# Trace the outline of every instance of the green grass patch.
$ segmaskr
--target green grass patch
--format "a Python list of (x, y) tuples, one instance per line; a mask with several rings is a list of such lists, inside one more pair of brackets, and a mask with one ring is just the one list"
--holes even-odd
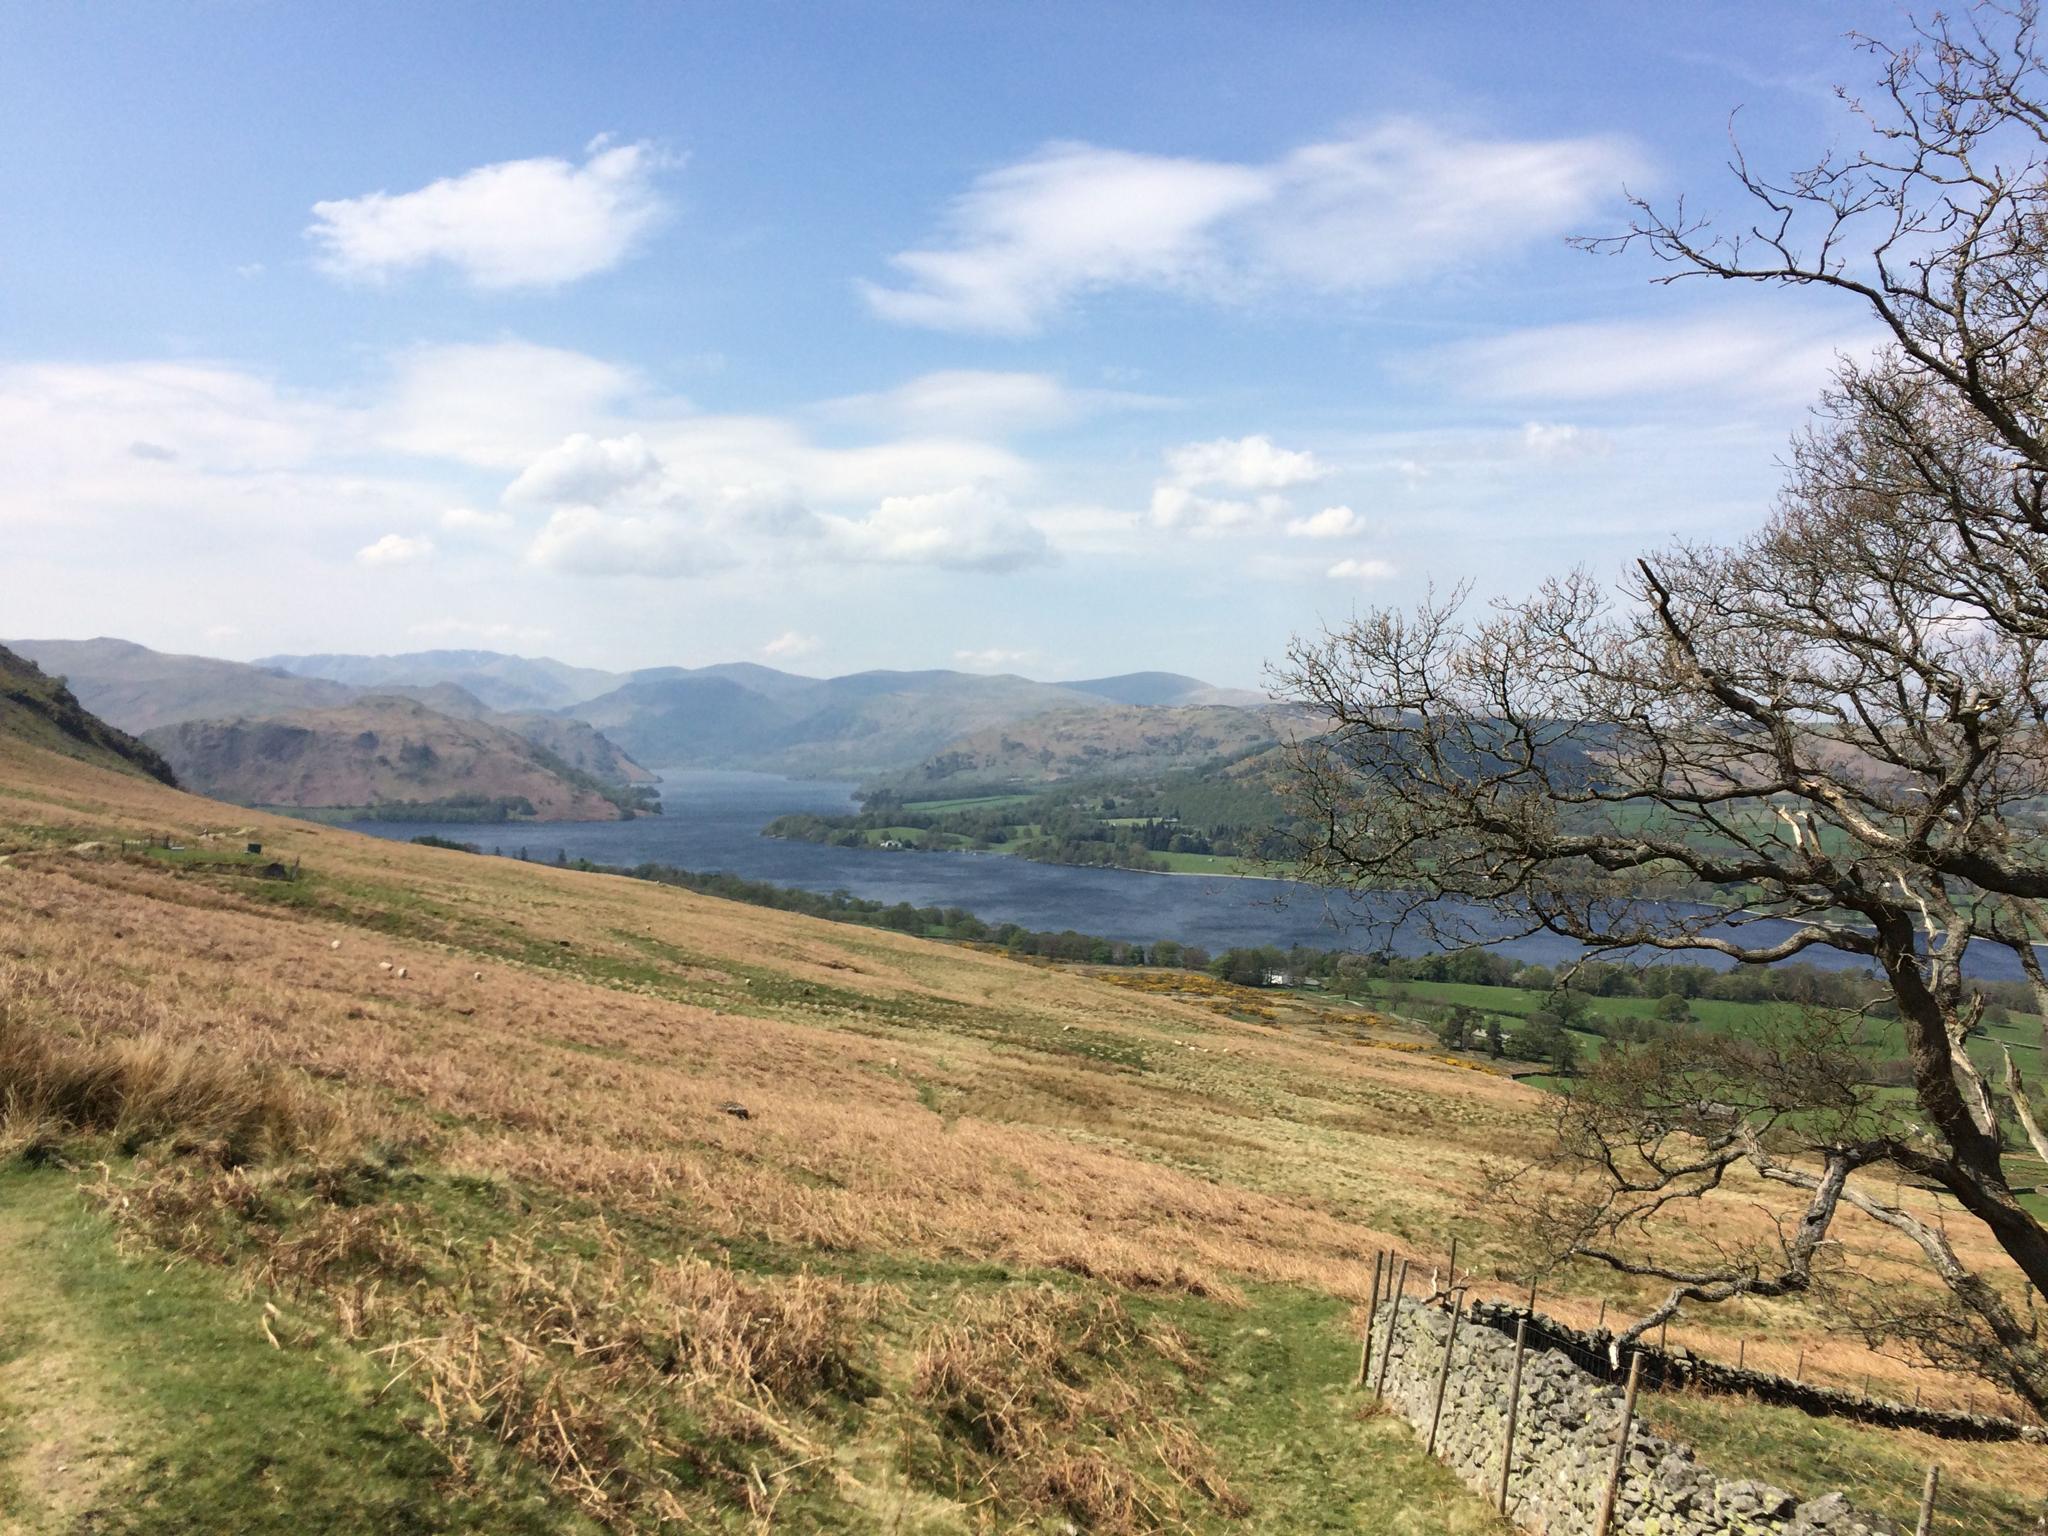
[[(287, 1345), (278, 1349), (264, 1336), (260, 1301), (239, 1295), (218, 1271), (120, 1256), (107, 1223), (87, 1207), (70, 1173), (16, 1168), (0, 1174), (0, 1308), (14, 1381), (35, 1381), (43, 1370), (68, 1383), (61, 1433), (91, 1438), (99, 1457), (92, 1476), (27, 1489), (35, 1501), (71, 1500), (44, 1529), (135, 1536), (208, 1536), (221, 1531), (307, 1536), (323, 1533), (595, 1532), (517, 1465), (480, 1462), (463, 1482), (408, 1420), (424, 1410), (403, 1388), (383, 1394), (390, 1373), (364, 1354), (333, 1343), (300, 1344), (300, 1329), (287, 1314), (271, 1325)], [(17, 1394), (0, 1407), (19, 1455), (51, 1407)]]
[(1944, 1536), (2009, 1536), (2028, 1528), (2042, 1513), (2042, 1491), (2048, 1484), (2048, 1450), (2014, 1444), (1947, 1442), (1831, 1418), (1814, 1418), (1795, 1408), (1766, 1405), (1747, 1399), (1687, 1394), (1645, 1394), (1644, 1417), (1654, 1430), (1693, 1445), (1703, 1464), (1725, 1477), (1759, 1478), (1809, 1498), (1839, 1488), (1864, 1512), (1885, 1516), (1912, 1530), (1928, 1459), (1942, 1462), (1943, 1476), (1934, 1529)]

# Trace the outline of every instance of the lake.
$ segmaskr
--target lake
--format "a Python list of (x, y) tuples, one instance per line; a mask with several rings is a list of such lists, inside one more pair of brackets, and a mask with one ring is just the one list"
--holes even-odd
[[(559, 856), (618, 866), (655, 862), (828, 893), (837, 890), (888, 903), (962, 908), (991, 923), (1013, 922), (1038, 930), (1067, 930), (1143, 944), (1167, 938), (1217, 951), (1236, 946), (1379, 948), (1389, 937), (1383, 924), (1384, 898), (1354, 901), (1300, 882), (1135, 872), (1037, 863), (1005, 855), (849, 849), (760, 836), (762, 826), (789, 811), (830, 814), (857, 809), (852, 783), (796, 780), (745, 771), (672, 770), (659, 783), (665, 815), (620, 822), (463, 825), (386, 822), (352, 822), (351, 830), (400, 841), (430, 832), (508, 856), (552, 863)], [(1578, 946), (1551, 934), (1497, 941), (1497, 951), (1530, 962), (1553, 963), (1576, 955)], [(1409, 926), (1393, 932), (1391, 947), (1405, 954), (1436, 948), (1427, 935)], [(1804, 957), (1817, 965), (1866, 964), (1862, 959), (1819, 948)], [(1985, 954), (1985, 975), (2019, 974), (2009, 955)], [(1784, 927), (1759, 921), (1744, 932), (1752, 942)]]

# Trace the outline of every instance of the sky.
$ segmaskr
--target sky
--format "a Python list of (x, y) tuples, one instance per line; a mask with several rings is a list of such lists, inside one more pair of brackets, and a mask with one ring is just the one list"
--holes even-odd
[(754, 660), (814, 674), (939, 666), (1064, 679), (1157, 668), (1255, 686), (1291, 639), (1461, 584), (1502, 596), (1579, 565), (1606, 577), (1668, 540), (1736, 538), (1768, 514), (1783, 455), (1837, 357), (1872, 345), (1869, 320), (1837, 297), (1676, 282), (1646, 254), (1588, 255), (1567, 240), (1622, 228), (1630, 192), (1725, 219), (1745, 211), (1728, 173), (1731, 127), (1753, 165), (1787, 171), (1858, 139), (1833, 86), (1868, 87), (1873, 67), (1844, 33), (1902, 34), (1897, 7), (1841, 3), (1002, 3), (269, 4), (66, 5), (0, 2), (0, 636), (122, 638), (215, 656), (480, 646), (612, 668)]

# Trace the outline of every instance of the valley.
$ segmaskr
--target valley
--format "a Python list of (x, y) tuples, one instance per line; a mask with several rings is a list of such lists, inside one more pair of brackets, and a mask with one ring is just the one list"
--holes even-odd
[[(405, 845), (223, 807), (21, 746), (0, 746), (0, 951), (8, 1061), (20, 1062), (25, 1023), (78, 1051), (199, 1052), (270, 1106), (259, 1119), (184, 1123), (177, 1098), (117, 1129), (86, 1106), (8, 1121), (17, 1168), (0, 1181), (9, 1230), (46, 1232), (0, 1287), (75, 1286), (80, 1309), (66, 1336), (40, 1321), (10, 1345), (29, 1365), (145, 1306), (160, 1351), (96, 1353), (78, 1388), (125, 1409), (100, 1421), (93, 1472), (61, 1495), (114, 1531), (144, 1486), (161, 1531), (228, 1519), (246, 1531), (410, 1518), (431, 1529), (654, 1528), (663, 1509), (821, 1529), (973, 1530), (978, 1506), (1019, 1524), (1073, 1510), (1102, 1528), (1381, 1529), (1424, 1506), (1429, 1532), (1499, 1529), (1394, 1423), (1352, 1413), (1343, 1382), (1356, 1351), (1346, 1321), (1373, 1247), (1393, 1243), (1425, 1263), (1454, 1234), (1474, 1278), (1517, 1294), (1517, 1236), (1478, 1200), (1486, 1160), (1539, 1142), (1547, 1095), (1431, 1056), (1427, 1037), (1372, 1009), (1192, 980), (1134, 992), (1091, 973), (738, 906), (646, 883)], [(986, 1368), (1034, 1396), (1027, 1438), (999, 1459), (957, 1429), (926, 1366), (964, 1328), (1039, 1342)], [(1797, 1302), (1673, 1330), (1718, 1353), (1749, 1328), (1754, 1356), (1811, 1346), (1808, 1368), (1914, 1388), (1897, 1364), (1826, 1337)], [(307, 873), (274, 887), (113, 854), (121, 837), (170, 828), (197, 848), (232, 816)], [(1941, 1445), (1970, 1533), (1999, 1532), (2042, 1454), (2031, 1447)], [(1903, 1436), (1836, 1427), (1828, 1444), (1857, 1448), (1863, 1497), (1905, 1508), (1925, 1452)], [(1686, 1408), (1704, 1456), (1755, 1433), (1738, 1400)], [(1546, 1281), (1546, 1306), (1580, 1321), (1623, 1293), (1589, 1273)], [(789, 1354), (713, 1330), (735, 1300), (789, 1329)], [(694, 1351), (682, 1391), (650, 1400), (665, 1336)], [(0, 1447), (16, 1495), (44, 1499), (32, 1440)], [(313, 1481), (313, 1454), (366, 1455), (369, 1476)], [(440, 1465), (451, 1495), (429, 1516), (416, 1497), (418, 1466)], [(1830, 1475), (1792, 1438), (1775, 1463), (1788, 1481)], [(1881, 1228), (1850, 1226), (1862, 1263), (1892, 1263)], [(259, 1137), (225, 1167), (202, 1149), (219, 1137)], [(301, 1496), (281, 1504), (251, 1468), (269, 1462)], [(204, 1382), (176, 1373), (179, 1350), (222, 1362)], [(273, 1450), (260, 1427), (288, 1410), (296, 1437)], [(196, 1405), (213, 1425), (202, 1438), (178, 1427)]]

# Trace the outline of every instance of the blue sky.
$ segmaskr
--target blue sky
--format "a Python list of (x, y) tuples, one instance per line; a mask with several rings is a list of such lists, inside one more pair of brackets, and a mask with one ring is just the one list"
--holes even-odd
[(1781, 453), (1838, 350), (1868, 346), (1868, 325), (1842, 303), (1689, 284), (1655, 287), (1649, 258), (1582, 255), (1563, 237), (1615, 228), (1626, 187), (1729, 212), (1728, 116), (1756, 164), (1790, 169), (1855, 135), (1830, 86), (1869, 81), (1846, 30), (1900, 34), (1896, 8), (1854, 5), (525, 5), (0, 5), (0, 467), (0, 634), (114, 635), (216, 655), (483, 645), (614, 667), (754, 658), (812, 672), (943, 665), (1068, 677), (1158, 667), (1249, 685), (1294, 634), (1461, 581), (1501, 593), (1581, 562), (1603, 573), (1667, 538), (1735, 535), (1767, 511)]

